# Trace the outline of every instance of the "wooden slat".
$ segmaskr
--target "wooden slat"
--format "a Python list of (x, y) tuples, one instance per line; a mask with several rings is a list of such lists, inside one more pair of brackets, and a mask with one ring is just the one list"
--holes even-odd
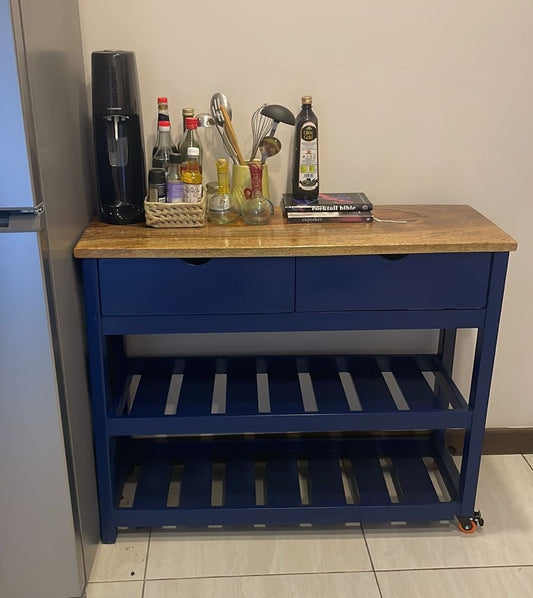
[(191, 359), (186, 362), (183, 381), (176, 413), (177, 416), (209, 415), (211, 412), (214, 380), (215, 374), (214, 361), (205, 359)]
[(258, 402), (256, 376), (257, 373), (254, 359), (229, 359), (227, 374), (226, 407), (226, 414), (231, 415), (246, 415), (258, 413)]
[(172, 374), (172, 363), (168, 360), (155, 360), (151, 361), (146, 361), (137, 390), (132, 410), (129, 415), (132, 417), (156, 417), (164, 414), (170, 382)]
[(313, 358), (308, 360), (311, 377), (315, 396), (319, 412), (338, 413), (349, 412), (349, 407), (336, 364), (334, 358), (327, 357), (325, 358)]
[(153, 229), (144, 224), (121, 226), (102, 223), (97, 220), (90, 224), (74, 248), (76, 258), (189, 257), (247, 257), (394, 254), (456, 252), (511, 251), (516, 250), (516, 242), (498, 227), (472, 208), (465, 205), (410, 205), (375, 206), (374, 214), (380, 219), (406, 220), (404, 225), (376, 221), (370, 224), (356, 224), (334, 223), (297, 225), (285, 223), (278, 206), (271, 224), (259, 227), (253, 227), (240, 223), (230, 227), (212, 226), (180, 229), (177, 235), (175, 229)]
[(424, 504), (428, 503), (439, 502), (439, 500), (426, 467), (421, 458), (415, 457), (392, 457), (391, 459), (395, 475), (396, 475), (403, 495), (400, 502), (412, 504)]
[(311, 481), (311, 497), (310, 504), (314, 506), (332, 506), (345, 505), (346, 501), (343, 487), (341, 470), (338, 458), (332, 457), (324, 457), (322, 458), (314, 458), (309, 460), (309, 473)]
[(266, 358), (267, 366), (271, 414), (304, 413), (304, 407), (296, 364), (293, 359), (275, 358)]
[(351, 458), (352, 468), (361, 505), (387, 505), (391, 503), (390, 496), (385, 481), (381, 465), (377, 457), (362, 457), (352, 454)]
[(211, 459), (204, 457), (186, 459), (181, 481), (180, 498), (180, 507), (187, 508), (205, 508), (211, 506), (212, 470), (212, 463)]
[(225, 475), (225, 506), (230, 507), (250, 507), (256, 505), (255, 486), (254, 464), (253, 460), (245, 458), (231, 458), (226, 462)]
[(266, 486), (266, 506), (271, 507), (278, 507), (301, 506), (300, 491), (296, 457), (290, 454), (274, 459), (266, 460), (266, 467), (265, 478)]
[(133, 507), (136, 509), (153, 509), (166, 507), (168, 492), (172, 470), (172, 462), (169, 460), (159, 458), (144, 462), (135, 494)]
[(416, 363), (413, 359), (405, 357), (392, 357), (390, 360), (392, 371), (411, 411), (412, 410), (433, 410), (441, 408), (436, 397)]
[(397, 408), (389, 389), (374, 358), (372, 357), (348, 357), (346, 361), (356, 389), (363, 411), (372, 412), (396, 412)]

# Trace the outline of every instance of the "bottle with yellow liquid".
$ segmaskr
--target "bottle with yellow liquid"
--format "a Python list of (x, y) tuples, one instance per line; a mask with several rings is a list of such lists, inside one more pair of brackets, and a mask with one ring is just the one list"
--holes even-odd
[(224, 158), (216, 159), (216, 163), (218, 182), (218, 192), (208, 198), (207, 217), (210, 222), (216, 224), (228, 224), (234, 222), (239, 218), (240, 214), (234, 207), (230, 193), (229, 174), (229, 167), (228, 160)]
[(182, 179), (184, 186), (184, 201), (187, 203), (199, 203), (202, 199), (202, 175), (199, 163), (199, 149), (196, 147), (189, 147), (187, 150), (187, 159), (184, 165), (182, 163)]

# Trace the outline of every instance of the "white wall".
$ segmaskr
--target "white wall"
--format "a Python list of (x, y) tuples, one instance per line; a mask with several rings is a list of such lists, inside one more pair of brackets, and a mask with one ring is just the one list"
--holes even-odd
[[(530, 229), (533, 213), (533, 4), (528, 0), (350, 0), (271, 0), (262, 4), (242, 0), (182, 2), (164, 0), (154, 3), (138, 0), (79, 0), (87, 75), (90, 82), (90, 52), (111, 48), (134, 50), (137, 56), (147, 148), (154, 140), (157, 95), (168, 95), (175, 129), (179, 125), (182, 107), (194, 107), (197, 112), (208, 111), (212, 92), (225, 91), (232, 103), (236, 132), (246, 151), (250, 144), (249, 119), (254, 109), (264, 102), (284, 104), (297, 113), (301, 94), (312, 94), (320, 125), (321, 188), (329, 191), (364, 190), (375, 203), (468, 203), (486, 215), (519, 241), (519, 251), (511, 257), (489, 415), (488, 426), (533, 426), (533, 402), (527, 374), (533, 370), (533, 352), (528, 346), (533, 317), (529, 307), (533, 297), (532, 268), (533, 241)], [(286, 190), (292, 130), (281, 124), (277, 130), (284, 147), (281, 154), (269, 160), (273, 197)], [(210, 163), (208, 171), (213, 178), (215, 170)]]

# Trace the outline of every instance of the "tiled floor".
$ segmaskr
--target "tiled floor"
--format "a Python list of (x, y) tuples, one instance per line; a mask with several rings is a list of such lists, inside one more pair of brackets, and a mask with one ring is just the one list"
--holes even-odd
[(115, 545), (100, 545), (87, 590), (87, 598), (265, 598), (275, 596), (282, 598), (480, 598), (533, 598), (533, 455), (483, 456), (478, 495), (478, 505), (487, 524), (472, 535), (461, 534), (454, 525), (436, 523), (424, 525), (370, 525), (320, 529), (237, 531), (179, 531), (171, 530), (121, 533)]

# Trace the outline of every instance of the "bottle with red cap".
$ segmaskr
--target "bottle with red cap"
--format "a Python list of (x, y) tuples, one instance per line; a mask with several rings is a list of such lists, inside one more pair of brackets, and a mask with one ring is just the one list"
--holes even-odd
[(170, 129), (170, 121), (158, 121), (158, 142), (152, 160), (152, 167), (160, 166), (168, 173), (170, 162), (170, 157), (173, 152)]
[(195, 147), (199, 149), (199, 155), (198, 162), (201, 170), (203, 150), (197, 133), (198, 122), (195, 117), (186, 117), (185, 122), (186, 131), (179, 144), (178, 152), (181, 154), (182, 158), (188, 156), (188, 148)]
[[(164, 96), (157, 98), (158, 108), (158, 125), (156, 133), (156, 140), (152, 152), (152, 156), (154, 156), (156, 152), (157, 148), (159, 144), (159, 122), (164, 121), (170, 122), (169, 109), (168, 102), (168, 98)], [(177, 153), (178, 151), (177, 147), (172, 140), (172, 134), (171, 136), (171, 145), (173, 153)]]

